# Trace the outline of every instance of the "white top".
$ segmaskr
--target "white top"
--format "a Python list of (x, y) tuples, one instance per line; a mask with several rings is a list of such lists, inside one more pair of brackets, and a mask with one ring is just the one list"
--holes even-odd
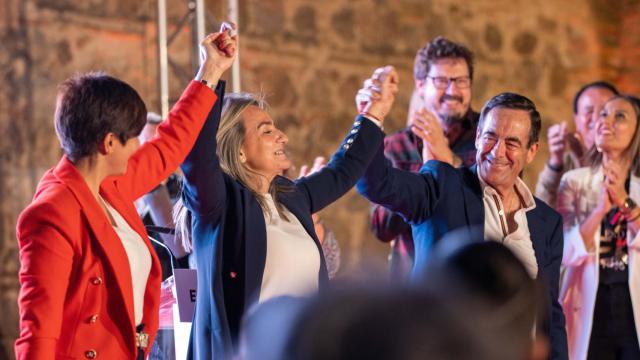
[(271, 218), (265, 213), (267, 252), (259, 300), (260, 303), (272, 298), (280, 296), (307, 296), (317, 292), (319, 284), (320, 254), (318, 248), (312, 238), (306, 231), (299, 221), (292, 213), (285, 209), (285, 213), (289, 221), (280, 218), (270, 195), (265, 193), (264, 197), (271, 212)]
[[(599, 260), (600, 226), (594, 234), (593, 240), (595, 245), (595, 251), (588, 251), (585, 246), (583, 237), (580, 232), (580, 226), (589, 216), (598, 204), (604, 178), (602, 166), (595, 171), (588, 166), (566, 172), (562, 178), (558, 191), (557, 211), (563, 216), (564, 230), (563, 274), (561, 278), (560, 295), (560, 302), (565, 312), (569, 353), (569, 359), (583, 360), (587, 358), (594, 316), (594, 312), (599, 284)], [(640, 232), (636, 233), (627, 228), (628, 262), (628, 283), (636, 329), (640, 329), (640, 295)], [(629, 187), (629, 197), (640, 203), (640, 178), (632, 174)]]
[(134, 230), (130, 226), (122, 216), (108, 202), (101, 198), (108, 211), (116, 224), (112, 227), (121, 240), (127, 255), (129, 264), (132, 281), (135, 325), (140, 324), (143, 318), (144, 296), (152, 262), (150, 253), (141, 236)]
[(523, 181), (518, 177), (515, 184), (516, 190), (522, 198), (525, 207), (522, 207), (515, 212), (514, 217), (517, 227), (515, 231), (508, 233), (508, 224), (504, 205), (500, 196), (496, 190), (489, 186), (478, 176), (482, 187), (485, 217), (484, 232), (485, 239), (491, 239), (500, 242), (512, 251), (517, 258), (523, 263), (530, 276), (535, 279), (538, 273), (538, 266), (530, 235), (526, 213), (536, 208), (535, 201), (532, 194)]

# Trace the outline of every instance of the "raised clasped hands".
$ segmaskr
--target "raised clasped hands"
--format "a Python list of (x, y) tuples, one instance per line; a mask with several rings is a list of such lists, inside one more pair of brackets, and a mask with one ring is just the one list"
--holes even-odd
[(356, 96), (356, 104), (358, 112), (366, 116), (368, 116), (383, 123), (385, 118), (390, 111), (395, 100), (395, 95), (398, 91), (398, 86), (399, 80), (398, 75), (394, 67), (389, 65), (384, 67), (376, 69), (370, 78), (365, 81), (362, 89), (359, 90)]
[(196, 76), (196, 80), (205, 80), (211, 84), (216, 84), (222, 75), (233, 63), (237, 55), (239, 43), (237, 35), (232, 34), (238, 27), (234, 24), (223, 23), (221, 31), (212, 33), (206, 36), (199, 45), (200, 50), (201, 64), (198, 72)]

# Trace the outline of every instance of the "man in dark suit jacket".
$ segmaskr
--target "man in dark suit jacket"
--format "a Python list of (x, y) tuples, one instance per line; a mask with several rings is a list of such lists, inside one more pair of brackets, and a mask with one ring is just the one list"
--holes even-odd
[[(412, 226), (415, 248), (414, 276), (422, 271), (432, 248), (446, 233), (455, 229), (478, 226), (483, 229), (485, 238), (501, 242), (511, 249), (523, 263), (532, 277), (541, 279), (547, 289), (545, 300), (547, 311), (544, 319), (538, 319), (537, 324), (551, 339), (551, 359), (567, 359), (567, 345), (564, 316), (558, 301), (559, 273), (563, 250), (562, 221), (558, 213), (533, 196), (519, 176), (525, 166), (533, 160), (537, 152), (541, 120), (533, 102), (523, 96), (511, 93), (504, 93), (494, 97), (486, 103), (481, 113), (476, 138), (476, 166), (456, 169), (446, 163), (433, 160), (426, 163), (418, 174), (394, 169), (385, 158), (381, 147), (364, 176), (357, 185), (358, 191), (370, 200), (402, 215)], [(439, 130), (424, 126), (413, 128), (417, 135), (424, 138), (430, 137), (430, 132)]]
[[(471, 108), (472, 90), (472, 83), (474, 71), (474, 56), (470, 49), (463, 45), (438, 36), (416, 52), (413, 75), (415, 87), (408, 113), (407, 127), (385, 137), (384, 144), (384, 154), (396, 168), (417, 173), (423, 164), (423, 140), (411, 131), (411, 125), (415, 122), (415, 118), (425, 113), (429, 113), (442, 129), (445, 135), (433, 140), (440, 141), (437, 160), (450, 161), (455, 167), (475, 164), (475, 135), (479, 114)], [(390, 273), (392, 282), (403, 281), (409, 278), (413, 266), (414, 248), (411, 227), (398, 215), (381, 206), (374, 204), (371, 209), (371, 230), (378, 239), (384, 242), (391, 242)]]

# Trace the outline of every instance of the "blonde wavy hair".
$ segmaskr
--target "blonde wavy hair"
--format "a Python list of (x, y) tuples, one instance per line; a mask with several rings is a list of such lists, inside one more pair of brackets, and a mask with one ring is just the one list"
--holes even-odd
[[(242, 116), (243, 111), (250, 106), (255, 106), (264, 111), (268, 111), (268, 105), (262, 94), (243, 93), (227, 93), (224, 98), (220, 123), (216, 138), (217, 142), (217, 147), (216, 151), (223, 171), (246, 187), (254, 196), (269, 219), (273, 217), (264, 196), (256, 191), (253, 185), (262, 180), (262, 175), (249, 168), (240, 158), (241, 149), (245, 139), (246, 130)], [(173, 215), (176, 231), (177, 240), (182, 243), (189, 253), (192, 249), (191, 232), (191, 214), (184, 205), (181, 197), (174, 206)], [(274, 202), (279, 216), (288, 222), (288, 219), (284, 212), (284, 207), (278, 200), (279, 194), (291, 191), (291, 187), (273, 181), (269, 188), (269, 192)]]

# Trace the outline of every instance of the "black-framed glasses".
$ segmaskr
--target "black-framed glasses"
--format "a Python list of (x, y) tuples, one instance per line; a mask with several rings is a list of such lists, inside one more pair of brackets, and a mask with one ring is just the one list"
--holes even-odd
[(431, 77), (433, 76), (426, 76), (431, 79), (435, 88), (440, 89), (444, 89), (448, 88), (449, 84), (453, 82), (458, 88), (469, 88), (471, 84), (471, 80), (469, 76), (450, 77), (440, 76)]

